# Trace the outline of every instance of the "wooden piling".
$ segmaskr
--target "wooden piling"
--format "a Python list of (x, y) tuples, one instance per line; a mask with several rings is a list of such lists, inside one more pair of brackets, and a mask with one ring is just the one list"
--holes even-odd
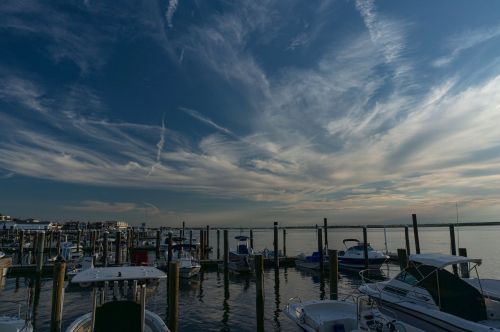
[(220, 231), (221, 230), (217, 229), (217, 260), (221, 259), (220, 258)]
[(179, 262), (169, 262), (168, 289), (168, 327), (170, 331), (174, 332), (178, 332), (178, 320), (179, 290)]
[[(470, 278), (469, 267), (468, 263), (461, 263), (460, 265), (461, 277), (464, 278)], [(459, 256), (467, 257), (467, 249), (465, 248), (458, 248)]]
[(224, 230), (224, 240), (223, 238), (224, 244), (223, 242), (224, 246), (224, 271), (226, 272), (228, 271), (229, 257), (229, 251), (228, 234), (228, 230)]
[[(452, 224), (449, 225), (450, 239), (450, 247), (451, 255), (456, 255), (456, 247), (455, 236), (454, 225)], [(458, 275), (458, 268), (456, 264), (453, 264), (452, 267), (453, 271), (455, 275)]]
[(205, 241), (206, 249), (207, 259), (208, 257), (208, 256), (210, 245), (209, 234), (210, 236), (210, 227), (208, 224), (206, 227), (206, 231), (205, 235), (206, 239)]
[(201, 259), (205, 259), (205, 246), (204, 239), (205, 241), (204, 234), (204, 230), (202, 229), (200, 229), (199, 237), (200, 239), (200, 255)]
[(23, 264), (24, 245), (24, 232), (22, 229), (19, 233), (19, 239), (18, 256), (18, 264)]
[(169, 267), (172, 261), (173, 249), (172, 232), (169, 232), (168, 235), (168, 246), (167, 263)]
[(56, 254), (59, 255), (61, 254), (61, 245), (62, 237), (62, 233), (59, 229), (57, 232), (57, 239), (56, 250)]
[(321, 274), (324, 270), (324, 263), (323, 246), (323, 242), (322, 229), (320, 228), (318, 228), (317, 233), (317, 243), (319, 255), (319, 262), (320, 272)]
[(50, 331), (53, 332), (60, 332), (62, 325), (62, 315), (64, 295), (64, 280), (66, 268), (66, 263), (62, 257), (59, 255), (55, 262), (54, 267), (53, 279), (52, 296), (51, 320)]
[(78, 254), (80, 252), (80, 248), (81, 244), (80, 245), (81, 240), (81, 236), (82, 232), (80, 229), (77, 229), (77, 250)]
[(364, 265), (365, 269), (368, 269), (369, 267), (368, 247), (367, 230), (367, 226), (363, 227), (363, 242), (364, 242), (363, 246), (364, 256)]
[(119, 266), (122, 262), (121, 261), (121, 233), (120, 231), (116, 231), (115, 236), (115, 265)]
[(37, 245), (38, 243), (36, 262), (36, 273), (39, 278), (42, 272), (44, 260), (44, 251), (45, 237), (45, 233), (46, 232), (42, 231), (37, 234), (38, 238)]
[(109, 233), (106, 231), (105, 230), (103, 237), (103, 266), (105, 266), (105, 268), (108, 264), (108, 239)]
[(274, 228), (273, 226), (274, 232), (274, 239), (273, 243), (274, 249), (274, 268), (279, 268), (279, 264), (278, 239), (278, 222), (274, 222)]
[(96, 237), (96, 232), (97, 231), (93, 230), (91, 232), (91, 250), (93, 257), (96, 253), (96, 241), (97, 241)]
[(156, 244), (155, 242), (156, 248), (156, 258), (157, 260), (160, 259), (160, 254), (161, 236), (161, 232), (162, 231), (158, 230), (156, 232)]
[(408, 258), (410, 254), (410, 248), (409, 231), (408, 226), (406, 226), (404, 227), (405, 233), (405, 239), (406, 251)]
[(253, 233), (253, 229), (250, 229), (250, 246), (253, 250), (254, 248), (254, 240)]
[(189, 232), (189, 249), (190, 255), (192, 255), (192, 251), (193, 239), (193, 233), (191, 229)]
[(256, 285), (256, 311), (257, 327), (257, 331), (261, 332), (264, 331), (264, 303), (265, 299), (264, 288), (264, 272), (263, 255), (255, 255), (254, 258), (255, 263)]
[(404, 270), (408, 265), (408, 258), (406, 249), (400, 249), (402, 248), (398, 249), (397, 248), (398, 262), (399, 260), (400, 270)]
[(327, 218), (324, 218), (324, 227), (323, 232), (324, 230), (324, 235), (325, 247), (327, 251), (328, 249), (328, 225)]
[(419, 238), (418, 229), (417, 218), (416, 214), (412, 214), (413, 229), (415, 242), (415, 248), (416, 254), (420, 254), (420, 249)]
[(284, 257), (288, 256), (286, 254), (286, 234), (287, 232), (285, 228), (283, 228), (283, 253), (282, 253)]
[(338, 255), (337, 250), (328, 250), (329, 263), (330, 273), (329, 278), (330, 300), (337, 300), (338, 298)]

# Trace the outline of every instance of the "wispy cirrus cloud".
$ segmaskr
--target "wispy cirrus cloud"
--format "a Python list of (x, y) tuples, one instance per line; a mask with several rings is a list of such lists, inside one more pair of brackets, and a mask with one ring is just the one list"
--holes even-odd
[(500, 24), (495, 26), (492, 26), (479, 28), (462, 32), (451, 37), (449, 39), (445, 44), (445, 48), (451, 52), (447, 55), (439, 58), (433, 61), (432, 64), (435, 67), (443, 67), (448, 65), (460, 56), (460, 54), (467, 50), (477, 46), (500, 36)]

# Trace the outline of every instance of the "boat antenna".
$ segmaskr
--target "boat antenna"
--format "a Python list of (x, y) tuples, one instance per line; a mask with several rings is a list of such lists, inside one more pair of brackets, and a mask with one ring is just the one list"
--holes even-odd
[(456, 202), (456, 216), (457, 232), (458, 248), (460, 248), (460, 240), (459, 223), (458, 206), (458, 202)]

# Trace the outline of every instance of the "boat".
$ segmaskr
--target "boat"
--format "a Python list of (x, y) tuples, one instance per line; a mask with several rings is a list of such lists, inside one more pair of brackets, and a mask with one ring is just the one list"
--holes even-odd
[(172, 261), (176, 261), (179, 262), (179, 277), (184, 278), (190, 278), (194, 276), (198, 275), (201, 269), (201, 264), (193, 257), (189, 248), (193, 249), (197, 248), (194, 245), (190, 246), (189, 243), (185, 243), (185, 239), (177, 239), (176, 243), (172, 247), (173, 251), (172, 254)]
[(0, 252), (0, 259), (4, 257), (5, 257), (5, 253), (1, 251)]
[[(435, 253), (410, 255), (408, 267), (402, 271), (394, 278), (388, 281), (362, 284), (359, 290), (377, 302), (381, 311), (399, 320), (407, 323), (426, 331), (500, 331), (500, 300), (498, 292), (500, 280), (486, 282), (483, 287), (476, 268), (482, 263), (481, 259)], [(450, 267), (459, 265), (466, 268), (470, 271), (475, 269), (478, 279), (462, 278), (456, 273), (449, 271)]]
[(253, 260), (251, 256), (253, 255), (253, 250), (249, 244), (249, 237), (241, 235), (234, 238), (237, 240), (236, 251), (230, 251), (229, 256), (228, 269), (233, 272), (240, 273), (249, 273), (253, 271)]
[(90, 268), (94, 268), (94, 259), (96, 259), (92, 256), (86, 256), (85, 258), (84, 256), (80, 263), (76, 264), (71, 267), (67, 269), (66, 275), (69, 281), (71, 281), (72, 280), (74, 276), (83, 271)]
[(79, 247), (75, 244), (71, 242), (63, 242), (61, 245), (61, 255), (67, 263), (68, 262), (75, 262), (80, 261), (83, 257), (83, 249), (81, 246)]
[[(303, 253), (299, 254), (296, 259), (295, 262), (296, 267), (301, 268), (303, 268), (315, 270), (319, 270), (320, 268), (320, 253), (318, 252), (313, 252), (311, 256), (307, 256)], [(324, 267), (322, 267), (326, 270), (329, 266), (328, 261), (328, 257), (324, 256)]]
[[(104, 331), (134, 331), (165, 332), (169, 331), (162, 319), (156, 314), (145, 309), (146, 303), (146, 291), (148, 285), (155, 284), (161, 279), (166, 279), (166, 274), (154, 267), (134, 266), (112, 267), (87, 269), (74, 276), (71, 282), (79, 284), (90, 284), (93, 288), (92, 311), (79, 317), (71, 323), (65, 332)], [(102, 302), (98, 305), (99, 297)]]
[[(31, 310), (30, 303), (30, 298), (33, 294), (31, 288), (28, 288), (28, 308), (27, 306), (25, 317), (21, 317), (21, 313), (20, 304), (17, 315), (0, 315), (0, 332), (33, 332), (33, 327), (31, 321), (30, 314)], [(10, 302), (14, 305), (18, 305), (18, 303)], [(9, 302), (8, 300), (3, 302)]]
[[(361, 270), (366, 268), (365, 263), (364, 247), (364, 243), (363, 243), (356, 239), (344, 239), (343, 243), (347, 250), (338, 252), (338, 260), (339, 268), (352, 269)], [(390, 257), (379, 251), (374, 250), (369, 243), (367, 243), (368, 259), (368, 268), (373, 270), (380, 269), (381, 265)], [(349, 246), (346, 244), (353, 241), (356, 245)]]
[(352, 297), (354, 301), (340, 300), (313, 300), (304, 302), (298, 297), (290, 299), (290, 302), (285, 306), (284, 311), (285, 315), (293, 321), (306, 332), (345, 332), (378, 331), (376, 332), (389, 331), (424, 332), (412, 326), (393, 319), (381, 313), (375, 305), (366, 297), (360, 296), (358, 297)]

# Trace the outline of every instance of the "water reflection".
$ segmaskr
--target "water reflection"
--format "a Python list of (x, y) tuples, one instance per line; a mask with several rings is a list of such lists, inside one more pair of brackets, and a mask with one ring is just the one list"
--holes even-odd
[(222, 331), (229, 331), (229, 324), (228, 326), (230, 309), (229, 302), (230, 295), (229, 288), (229, 275), (228, 271), (224, 271), (224, 293), (223, 308), (223, 312), (222, 321), (223, 327)]

